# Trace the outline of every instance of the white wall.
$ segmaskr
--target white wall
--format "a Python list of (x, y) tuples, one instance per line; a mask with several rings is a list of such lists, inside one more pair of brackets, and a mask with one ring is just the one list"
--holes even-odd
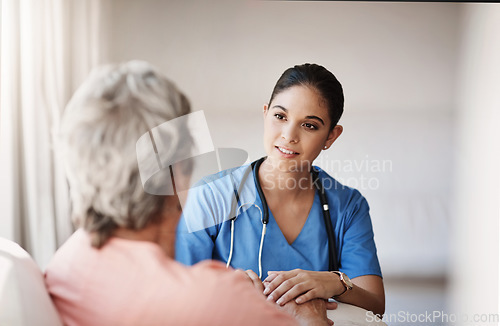
[(274, 83), (285, 68), (298, 63), (319, 62), (332, 70), (344, 84), (349, 110), (448, 111), (452, 109), (452, 94), (456, 52), (457, 4), (308, 2), (266, 1), (153, 1), (113, 0), (112, 29), (110, 60), (145, 59), (159, 66), (189, 94), (196, 108), (211, 110), (258, 110), (268, 99)]
[[(457, 163), (454, 175), (454, 230), (452, 242), (453, 258), (450, 268), (452, 277), (450, 296), (453, 310), (472, 318), (476, 314), (487, 319), (489, 314), (499, 314), (499, 242), (500, 192), (500, 67), (500, 6), (496, 4), (485, 4), (477, 5), (465, 4), (461, 13), (461, 26), (463, 38), (461, 46), (457, 95), (457, 125), (456, 129), (457, 145), (454, 159)], [(482, 325), (498, 325), (498, 321), (489, 323), (483, 322)]]
[[(339, 172), (330, 167), (330, 172), (351, 185), (358, 185), (370, 202), (380, 258), (385, 276), (396, 275), (436, 276), (446, 273), (448, 258), (448, 229), (450, 222), (450, 203), (453, 142), (455, 72), (458, 44), (459, 5), (451, 3), (378, 3), (259, 1), (151, 1), (113, 0), (110, 39), (110, 61), (145, 59), (158, 66), (188, 94), (195, 110), (204, 109), (216, 147), (240, 147), (248, 151), (252, 160), (263, 155), (262, 142), (261, 110), (280, 74), (291, 65), (307, 62), (320, 63), (334, 72), (344, 86), (346, 100), (345, 113), (341, 121), (346, 130), (336, 145), (317, 161), (328, 168), (340, 160), (343, 164)], [(349, 171), (345, 162), (368, 164), (374, 160), (378, 162), (390, 161), (392, 168), (381, 172)], [(378, 187), (360, 186), (362, 177), (378, 182)]]

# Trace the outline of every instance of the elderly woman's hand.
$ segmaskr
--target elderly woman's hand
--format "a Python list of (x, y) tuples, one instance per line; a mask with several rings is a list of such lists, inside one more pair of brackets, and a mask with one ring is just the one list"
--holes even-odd
[(249, 270), (244, 271), (240, 269), (237, 269), (236, 271), (243, 274), (247, 277), (249, 278), (253, 285), (258, 291), (262, 293), (264, 290), (264, 286), (262, 282), (256, 273), (249, 269)]
[(332, 302), (328, 302), (322, 299), (314, 299), (302, 304), (298, 304), (292, 300), (285, 304), (281, 308), (289, 313), (296, 318), (300, 325), (306, 325), (304, 326), (315, 325), (320, 325), (331, 326), (335, 323), (327, 317), (327, 310), (332, 310), (337, 308), (337, 303)]
[(272, 271), (268, 272), (268, 276), (264, 281), (265, 287), (264, 294), (268, 296), (268, 300), (276, 301), (279, 305), (283, 305), (292, 300), (299, 304), (317, 298), (327, 299), (343, 291), (343, 285), (339, 282), (339, 278), (333, 273), (329, 272), (321, 272), (296, 269), (289, 271)]

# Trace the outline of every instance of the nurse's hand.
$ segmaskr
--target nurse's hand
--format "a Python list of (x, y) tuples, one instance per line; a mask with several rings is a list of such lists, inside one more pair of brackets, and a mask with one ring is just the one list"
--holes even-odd
[(274, 301), (280, 305), (284, 305), (291, 300), (295, 300), (296, 303), (300, 304), (316, 298), (327, 299), (344, 291), (343, 285), (339, 282), (339, 278), (334, 273), (328, 272), (308, 271), (306, 270), (297, 269), (289, 271), (272, 271), (268, 272), (268, 276), (264, 281), (265, 287), (264, 294), (268, 296), (268, 300)]
[(262, 293), (264, 290), (264, 286), (262, 282), (256, 273), (249, 269), (249, 270), (244, 271), (240, 269), (238, 269), (235, 271), (242, 273), (247, 276), (257, 290)]

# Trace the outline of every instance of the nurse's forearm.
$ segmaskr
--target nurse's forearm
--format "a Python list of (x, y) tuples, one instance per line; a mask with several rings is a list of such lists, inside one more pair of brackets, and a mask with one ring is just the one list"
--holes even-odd
[(379, 276), (371, 275), (367, 275), (352, 279), (353, 285), (352, 289), (339, 296), (335, 296), (336, 301), (352, 304), (370, 311), (379, 315), (383, 315), (385, 311), (385, 300), (384, 289), (382, 280)]

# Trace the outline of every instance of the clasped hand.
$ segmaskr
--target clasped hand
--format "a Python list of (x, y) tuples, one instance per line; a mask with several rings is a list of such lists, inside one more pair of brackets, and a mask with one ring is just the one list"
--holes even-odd
[(329, 288), (335, 286), (328, 286), (334, 283), (332, 273), (326, 272), (316, 272), (297, 269), (287, 272), (269, 272), (267, 278), (262, 282), (256, 273), (251, 270), (244, 271), (238, 270), (249, 278), (256, 289), (268, 296), (268, 300), (278, 301), (276, 302), (290, 313), (296, 317), (301, 325), (305, 325), (316, 324), (323, 324), (324, 320), (329, 325), (333, 325), (333, 321), (326, 317), (326, 310), (337, 309), (337, 303), (322, 300), (331, 297)]
[(284, 305), (288, 302), (295, 299), (296, 304), (300, 304), (316, 298), (328, 299), (342, 290), (337, 288), (339, 282), (335, 282), (335, 274), (328, 272), (324, 272), (310, 271), (298, 269), (288, 271), (272, 271), (268, 272), (268, 277), (262, 282), (256, 274), (251, 270), (247, 270), (246, 273), (251, 280), (253, 284), (257, 289), (262, 291), (270, 300), (274, 301), (280, 305)]
[(329, 299), (339, 291), (336, 286), (338, 282), (335, 282), (335, 274), (328, 272), (308, 271), (306, 270), (296, 269), (289, 271), (272, 271), (268, 272), (268, 277), (263, 281), (264, 285), (264, 294), (268, 296), (268, 300), (274, 300), (278, 305), (283, 305), (294, 299), (297, 304), (300, 304), (316, 298)]

